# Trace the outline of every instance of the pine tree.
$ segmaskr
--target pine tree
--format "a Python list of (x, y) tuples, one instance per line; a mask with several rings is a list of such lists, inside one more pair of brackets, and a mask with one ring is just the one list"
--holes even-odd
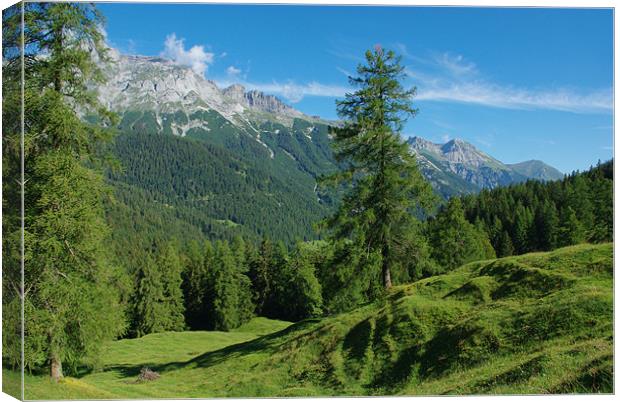
[(569, 178), (570, 179), (565, 183), (566, 187), (566, 206), (572, 209), (583, 228), (585, 237), (588, 239), (591, 237), (591, 233), (589, 233), (589, 229), (593, 227), (595, 217), (591, 198), (597, 195), (591, 191), (587, 178), (581, 174), (577, 174)]
[(376, 298), (383, 292), (383, 286), (381, 282), (381, 256), (378, 252), (370, 253), (365, 249), (361, 249), (348, 239), (328, 242), (322, 250), (324, 258), (319, 264), (316, 274), (322, 289), (324, 311), (329, 314), (344, 312)]
[(517, 254), (522, 254), (530, 251), (530, 233), (533, 222), (533, 217), (530, 211), (524, 207), (520, 202), (515, 210), (514, 217), (513, 235), (512, 237), (515, 250)]
[(344, 127), (334, 129), (334, 157), (346, 166), (343, 172), (332, 175), (325, 182), (340, 183), (351, 183), (353, 187), (344, 198), (337, 213), (325, 222), (332, 231), (334, 239), (349, 238), (360, 247), (367, 250), (366, 254), (378, 252), (382, 258), (382, 281), (384, 288), (392, 286), (390, 256), (399, 240), (397, 227), (413, 217), (411, 213), (429, 207), (433, 196), (431, 188), (418, 171), (416, 161), (400, 134), (405, 119), (417, 113), (411, 104), (411, 99), (415, 94), (415, 89), (404, 90), (400, 82), (404, 75), (400, 60), (393, 51), (385, 51), (377, 45), (374, 51), (366, 51), (366, 64), (357, 67), (358, 77), (350, 77), (350, 83), (360, 88), (355, 92), (347, 94), (344, 100), (337, 102), (338, 115), (346, 121)]
[(450, 270), (468, 262), (480, 259), (495, 258), (494, 252), (486, 233), (481, 229), (477, 228), (466, 220), (464, 214), (460, 198), (452, 198), (448, 203), (429, 224), (429, 241), (432, 247), (432, 256), (443, 269)]
[(186, 322), (191, 329), (203, 329), (205, 320), (203, 307), (205, 299), (205, 292), (207, 284), (207, 262), (209, 257), (212, 253), (212, 246), (207, 240), (202, 248), (197, 241), (191, 241), (188, 245), (184, 263), (185, 269), (183, 272), (183, 290), (185, 305)]
[(227, 331), (235, 328), (246, 322), (253, 316), (254, 306), (251, 300), (251, 286), (249, 278), (241, 272), (236, 264), (235, 256), (227, 241), (217, 241), (215, 249), (215, 256), (213, 260), (213, 265), (209, 272), (207, 295), (207, 307), (210, 329)]
[[(104, 220), (103, 199), (109, 195), (100, 170), (103, 144), (114, 135), (108, 127), (115, 125), (116, 117), (99, 105), (93, 93), (88, 90), (87, 82), (100, 82), (103, 76), (96, 61), (105, 62), (106, 58), (101, 29), (102, 18), (93, 5), (82, 3), (25, 3), (24, 56), (25, 93), (24, 171), (28, 186), (25, 198), (25, 276), (28, 310), (26, 337), (27, 364), (38, 364), (43, 360), (49, 364), (51, 377), (56, 381), (63, 376), (63, 363), (74, 370), (80, 363), (95, 364), (102, 344), (124, 332), (126, 326), (116, 281), (122, 275), (117, 267), (111, 266), (106, 243), (109, 232)], [(9, 79), (17, 78), (21, 61), (21, 27), (18, 21), (22, 16), (18, 13), (3, 13), (3, 71)], [(6, 151), (15, 150), (18, 113), (2, 126), (9, 128)], [(96, 118), (97, 126), (81, 120), (75, 108)], [(15, 163), (19, 158), (6, 158), (9, 163)], [(17, 89), (16, 85), (8, 84), (7, 89)], [(14, 109), (4, 101), (8, 111)], [(11, 102), (19, 97), (9, 96)]]
[(156, 260), (157, 268), (161, 274), (161, 280), (163, 285), (164, 307), (166, 322), (164, 329), (167, 331), (182, 331), (185, 327), (185, 310), (182, 289), (182, 267), (179, 255), (173, 243), (169, 242), (162, 247), (158, 252)]
[(322, 301), (321, 286), (318, 281), (315, 274), (315, 269), (309, 259), (298, 249), (296, 253), (287, 261), (286, 268), (281, 274), (280, 282), (282, 286), (279, 305), (282, 319), (293, 321), (297, 321), (305, 318), (319, 316), (322, 311)]
[(591, 175), (593, 175), (591, 187), (591, 193), (594, 195), (592, 203), (594, 212), (594, 218), (593, 227), (591, 231), (591, 240), (595, 242), (613, 241), (613, 180), (605, 178), (600, 163)]
[(506, 231), (503, 231), (500, 238), (497, 254), (498, 257), (503, 257), (510, 256), (514, 254), (514, 247), (512, 243), (511, 239), (509, 235)]
[(269, 240), (265, 239), (261, 242), (258, 252), (254, 257), (250, 263), (250, 267), (249, 276), (251, 280), (253, 293), (253, 299), (255, 306), (255, 311), (257, 315), (262, 315), (267, 305), (272, 288), (271, 268), (274, 263), (274, 254), (273, 245)]
[(167, 326), (165, 291), (160, 271), (149, 253), (144, 257), (144, 262), (139, 268), (137, 272), (137, 287), (134, 296), (134, 323), (136, 336), (140, 337), (151, 333), (164, 332)]
[(558, 241), (559, 218), (555, 204), (548, 200), (546, 200), (541, 208), (538, 209), (535, 219), (536, 234), (537, 242), (539, 249), (544, 251), (551, 250), (557, 247)]
[(586, 235), (584, 225), (579, 220), (574, 210), (569, 206), (561, 210), (558, 234), (558, 246), (560, 247), (583, 243), (586, 239)]
[(436, 274), (439, 270), (439, 268), (431, 256), (431, 249), (422, 224), (412, 220), (411, 225), (403, 225), (398, 228), (403, 232), (399, 237), (401, 241), (395, 245), (393, 256), (393, 279), (395, 283), (407, 283)]

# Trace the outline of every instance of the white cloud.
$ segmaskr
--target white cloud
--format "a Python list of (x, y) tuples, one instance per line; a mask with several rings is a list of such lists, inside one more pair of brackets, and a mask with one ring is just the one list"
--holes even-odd
[(241, 72), (241, 70), (231, 65), (227, 68), (226, 72), (228, 76), (234, 77), (238, 76)]
[(456, 76), (460, 76), (477, 73), (476, 65), (474, 63), (466, 61), (463, 56), (459, 54), (455, 55), (446, 52), (440, 55), (435, 56), (434, 60), (438, 66), (445, 70), (452, 75)]
[(340, 67), (336, 67), (337, 71), (338, 71), (347, 77), (353, 76), (353, 74), (349, 71)]
[(613, 109), (613, 94), (611, 88), (579, 91), (566, 88), (522, 88), (494, 83), (483, 78), (475, 63), (467, 60), (463, 55), (446, 52), (426, 58), (421, 58), (410, 54), (405, 46), (401, 44), (396, 44), (396, 48), (412, 64), (406, 66), (405, 73), (418, 88), (417, 100), (428, 101), (466, 103), (508, 109), (540, 109), (562, 111), (577, 113), (610, 113)]
[(209, 65), (213, 63), (215, 54), (205, 51), (203, 46), (196, 45), (187, 50), (185, 48), (184, 39), (177, 39), (176, 34), (174, 33), (167, 36), (164, 44), (164, 51), (162, 51), (160, 55), (172, 60), (177, 64), (191, 67), (198, 74), (204, 75), (208, 69)]
[(545, 109), (578, 113), (599, 112), (611, 112), (613, 103), (611, 90), (602, 90), (586, 93), (578, 93), (567, 89), (547, 90), (529, 90), (502, 86), (481, 81), (473, 81), (471, 82), (452, 82), (447, 84), (426, 86), (422, 83), (418, 91), (417, 100), (446, 101), (477, 104), (487, 106), (510, 109)]

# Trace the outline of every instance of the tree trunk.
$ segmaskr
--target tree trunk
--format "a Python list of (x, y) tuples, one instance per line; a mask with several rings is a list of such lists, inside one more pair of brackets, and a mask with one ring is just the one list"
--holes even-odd
[(384, 288), (387, 289), (391, 288), (392, 285), (390, 269), (389, 265), (388, 256), (389, 255), (387, 246), (384, 246), (382, 250), (382, 268), (383, 280)]
[(52, 354), (51, 358), (50, 359), (50, 375), (52, 380), (56, 382), (63, 378), (62, 367), (62, 363), (60, 359), (58, 358), (57, 354)]
[(391, 278), (390, 270), (387, 264), (383, 264), (383, 280), (385, 289), (387, 289), (391, 288), (392, 285)]

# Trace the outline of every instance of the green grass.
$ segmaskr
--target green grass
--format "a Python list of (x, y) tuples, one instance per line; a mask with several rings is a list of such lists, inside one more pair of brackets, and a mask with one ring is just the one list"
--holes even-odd
[[(612, 282), (613, 278), (612, 244), (576, 246), (549, 252), (471, 263), (448, 274), (425, 279), (409, 285), (395, 287), (385, 299), (345, 314), (293, 324), (259, 318), (232, 332), (191, 332), (155, 334), (136, 339), (114, 342), (109, 345), (102, 371), (52, 384), (43, 376), (26, 376), (26, 399), (215, 397), (353, 395), (517, 394), (613, 392)], [(161, 379), (148, 383), (135, 383), (138, 372), (145, 365), (161, 373)], [(18, 374), (4, 370), (4, 378), (20, 380)]]

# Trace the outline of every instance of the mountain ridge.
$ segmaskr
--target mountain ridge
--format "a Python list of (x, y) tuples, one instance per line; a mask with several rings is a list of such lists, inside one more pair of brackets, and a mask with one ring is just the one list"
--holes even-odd
[(563, 177), (562, 173), (541, 161), (530, 160), (515, 164), (506, 164), (481, 151), (471, 144), (459, 138), (452, 139), (443, 144), (435, 143), (418, 136), (412, 136), (407, 141), (411, 149), (415, 154), (422, 172), (438, 192), (447, 197), (465, 192), (476, 192), (482, 190), (524, 181), (530, 179), (545, 180), (557, 180)]

